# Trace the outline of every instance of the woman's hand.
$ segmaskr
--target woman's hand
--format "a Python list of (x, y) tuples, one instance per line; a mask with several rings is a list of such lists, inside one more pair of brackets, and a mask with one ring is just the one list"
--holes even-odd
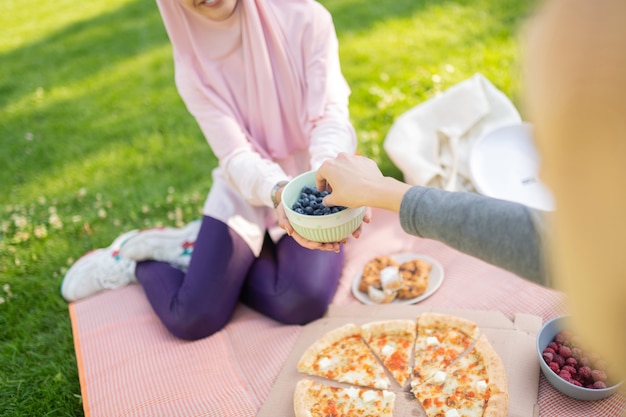
[[(313, 250), (317, 250), (332, 251), (337, 253), (340, 251), (341, 245), (346, 243), (347, 239), (345, 239), (339, 242), (332, 242), (324, 243), (311, 241), (301, 236), (295, 231), (288, 220), (283, 206), (279, 205), (276, 209), (277, 218), (279, 227), (286, 231), (288, 235), (292, 237), (297, 243), (306, 248)], [(369, 223), (371, 216), (371, 210), (367, 207), (364, 219), (364, 223)], [(362, 223), (357, 230), (351, 235), (356, 238), (357, 238), (361, 235)]]
[(328, 189), (331, 193), (324, 198), (323, 202), (327, 205), (345, 206), (353, 208), (362, 206), (366, 206), (385, 209), (390, 211), (399, 212), (402, 200), (406, 192), (411, 186), (393, 178), (384, 176), (374, 161), (362, 156), (341, 153), (334, 159), (327, 159), (316, 172), (316, 185), (319, 190)]

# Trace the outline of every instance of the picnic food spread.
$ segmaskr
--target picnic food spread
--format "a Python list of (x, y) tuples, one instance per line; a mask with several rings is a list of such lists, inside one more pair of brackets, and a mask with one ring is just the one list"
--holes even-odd
[(390, 390), (393, 379), (403, 388), (408, 388), (415, 398), (415, 407), (421, 407), (428, 417), (452, 417), (505, 416), (508, 408), (508, 389), (504, 366), (499, 356), (474, 322), (454, 315), (425, 312), (415, 320), (395, 319), (367, 323), (361, 326), (349, 323), (328, 332), (311, 344), (301, 357), (297, 366), (299, 372), (322, 379), (303, 378), (297, 383), (294, 395), (294, 409), (296, 417), (355, 415), (364, 416), (392, 416), (396, 394)]
[(377, 256), (369, 261), (364, 267), (358, 287), (358, 290), (369, 295), (370, 299), (378, 303), (388, 303), (396, 299), (403, 300), (415, 298), (425, 293), (428, 287), (430, 274), (432, 267), (430, 263), (422, 259), (413, 259), (403, 262), (399, 262), (391, 256)]

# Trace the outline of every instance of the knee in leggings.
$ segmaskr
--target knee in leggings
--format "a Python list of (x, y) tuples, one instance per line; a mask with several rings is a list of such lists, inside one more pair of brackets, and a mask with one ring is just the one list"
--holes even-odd
[(330, 300), (327, 292), (321, 292), (319, 293), (305, 293), (297, 295), (294, 294), (290, 297), (285, 297), (281, 303), (276, 307), (275, 314), (273, 318), (285, 324), (291, 324), (304, 325), (323, 316), (327, 310)]
[(175, 320), (164, 323), (168, 330), (176, 337), (183, 340), (193, 341), (205, 338), (212, 335), (224, 328), (231, 316), (225, 317), (223, 313), (217, 313), (205, 311), (199, 313), (178, 315)]

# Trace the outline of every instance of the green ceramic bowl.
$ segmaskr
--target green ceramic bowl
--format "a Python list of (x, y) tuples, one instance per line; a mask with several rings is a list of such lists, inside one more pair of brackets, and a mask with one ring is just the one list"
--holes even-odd
[(299, 197), (301, 193), (302, 189), (305, 185), (315, 187), (315, 171), (309, 171), (292, 179), (284, 188), (281, 197), (281, 204), (284, 206), (287, 217), (295, 231), (308, 240), (319, 242), (338, 242), (350, 236), (361, 225), (365, 212), (365, 207), (355, 208), (349, 208), (333, 214), (317, 216), (300, 214), (292, 210), (292, 206)]

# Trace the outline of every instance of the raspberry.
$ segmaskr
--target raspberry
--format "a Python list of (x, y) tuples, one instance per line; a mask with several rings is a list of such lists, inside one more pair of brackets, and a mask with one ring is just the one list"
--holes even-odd
[(587, 366), (588, 368), (591, 364), (591, 362), (589, 358), (585, 356), (583, 356), (579, 361), (579, 363), (583, 366)]
[(564, 345), (562, 346), (561, 346), (559, 350), (559, 354), (564, 358), (566, 359), (572, 356), (572, 352), (570, 347)]
[(571, 374), (566, 370), (561, 370), (558, 375), (563, 379), (569, 382), (572, 378), (571, 379)]
[(559, 354), (555, 354), (553, 360), (558, 363), (559, 367), (561, 367), (562, 368), (565, 364), (565, 359), (561, 356)]
[(562, 331), (555, 336), (554, 341), (559, 345), (563, 345), (566, 341), (567, 339), (565, 333)]
[(573, 381), (569, 381), (573, 384), (577, 386), (582, 387), (582, 383), (577, 380), (571, 380)]
[(574, 347), (573, 349), (572, 347), (572, 357), (578, 361), (581, 359), (582, 355), (582, 350), (579, 348)]
[(573, 367), (577, 367), (578, 365), (578, 364), (577, 360), (573, 357), (570, 357), (566, 359), (566, 365), (572, 366)]
[(584, 379), (591, 379), (592, 375), (591, 373), (592, 371), (590, 367), (586, 366), (583, 366), (578, 369), (578, 374)]
[(558, 363), (554, 362), (550, 362), (548, 365), (552, 371), (553, 371), (558, 374), (560, 370)]
[(571, 366), (567, 365), (566, 365), (561, 368), (561, 369), (569, 372), (570, 374), (570, 375), (574, 376), (577, 372), (575, 368)]
[(542, 355), (543, 358), (546, 363), (548, 363), (552, 362), (554, 358), (554, 354), (549, 352), (544, 352)]
[(597, 381), (593, 383), (592, 387), (595, 389), (602, 389), (607, 388), (607, 385), (602, 381)]
[(595, 367), (600, 370), (605, 371), (607, 367), (607, 365), (606, 361), (602, 360), (597, 360), (595, 364)]
[(548, 348), (552, 349), (554, 351), (552, 352), (557, 352), (559, 348), (559, 345), (557, 343), (553, 342), (552, 342), (548, 344)]
[(606, 381), (607, 377), (606, 373), (600, 370), (592, 370), (591, 372), (591, 376), (594, 382), (601, 381)]

